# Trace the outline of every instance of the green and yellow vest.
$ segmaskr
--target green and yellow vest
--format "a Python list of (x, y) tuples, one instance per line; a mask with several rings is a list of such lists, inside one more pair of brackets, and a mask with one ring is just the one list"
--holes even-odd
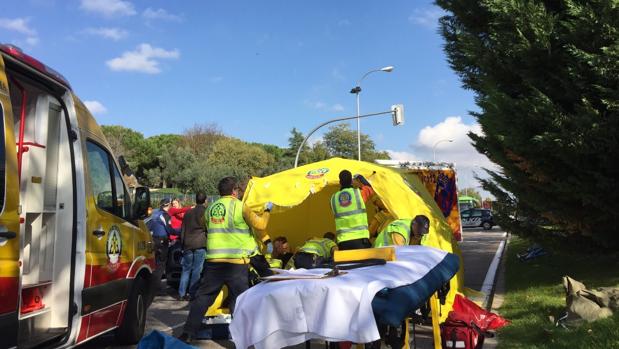
[(335, 193), (331, 199), (331, 206), (335, 219), (337, 244), (346, 241), (366, 238), (369, 239), (368, 223), (365, 204), (361, 197), (360, 190), (355, 188), (345, 188)]
[(331, 252), (336, 246), (335, 242), (329, 239), (325, 238), (321, 239), (317, 238), (313, 239), (307, 241), (299, 250), (299, 252), (309, 253), (328, 259), (332, 258)]
[(394, 242), (392, 236), (393, 233), (399, 234), (403, 236), (405, 241), (405, 245), (409, 245), (411, 230), (410, 232), (411, 219), (399, 219), (392, 222), (385, 228), (381, 231), (374, 242), (374, 246), (375, 248), (394, 245)]
[(231, 196), (225, 196), (211, 204), (205, 213), (205, 218), (207, 226), (206, 259), (237, 259), (248, 258), (256, 253), (257, 245), (249, 227), (243, 217), (241, 201)]

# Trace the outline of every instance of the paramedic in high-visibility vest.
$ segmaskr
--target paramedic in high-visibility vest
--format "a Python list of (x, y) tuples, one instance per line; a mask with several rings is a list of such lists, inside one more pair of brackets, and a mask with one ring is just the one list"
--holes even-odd
[(324, 235), (324, 238), (313, 238), (305, 242), (305, 243), (292, 258), (295, 269), (303, 268), (308, 269), (320, 267), (327, 263), (332, 262), (334, 251), (338, 249), (335, 241), (335, 235), (329, 232)]
[[(229, 293), (229, 304), (230, 312), (233, 313), (236, 299), (241, 293), (248, 289), (249, 281), (249, 273), (248, 264), (251, 256), (256, 254), (258, 248), (250, 227), (243, 213), (243, 203), (238, 199), (240, 189), (234, 177), (225, 177), (218, 183), (218, 190), (221, 198), (209, 206), (205, 213), (205, 219), (207, 227), (206, 258), (205, 270), (200, 287), (196, 293), (195, 299), (191, 301), (189, 314), (182, 333), (179, 339), (187, 343), (191, 342), (196, 336), (201, 326), (206, 310), (212, 305), (225, 283)], [(265, 212), (270, 212), (273, 204), (269, 201), (265, 207)]]
[(379, 247), (397, 245), (397, 246), (412, 245), (425, 245), (427, 240), (429, 228), (429, 219), (424, 215), (419, 215), (412, 219), (399, 219), (392, 222), (384, 229), (380, 233), (374, 242), (374, 247), (378, 248)]
[(344, 250), (370, 248), (371, 244), (369, 240), (368, 222), (365, 204), (362, 198), (360, 190), (352, 186), (352, 174), (347, 170), (342, 170), (339, 174), (339, 180), (341, 189), (331, 197), (331, 207), (335, 218), (336, 236), (337, 244), (340, 250)]

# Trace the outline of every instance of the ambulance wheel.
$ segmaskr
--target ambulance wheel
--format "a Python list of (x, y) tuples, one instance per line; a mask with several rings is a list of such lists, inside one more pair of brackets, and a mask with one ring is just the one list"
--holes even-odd
[(147, 281), (142, 277), (136, 277), (127, 305), (124, 316), (123, 322), (116, 332), (116, 338), (120, 344), (136, 344), (143, 336), (145, 328), (147, 303), (148, 301), (148, 295), (146, 289)]
[(492, 224), (489, 222), (484, 222), (482, 226), (484, 230), (488, 230), (492, 229)]

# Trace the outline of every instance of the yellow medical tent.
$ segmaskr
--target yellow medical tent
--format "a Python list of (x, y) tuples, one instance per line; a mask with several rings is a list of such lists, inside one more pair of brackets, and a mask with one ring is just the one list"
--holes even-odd
[[(411, 218), (417, 215), (426, 215), (430, 220), (430, 229), (427, 245), (452, 253), (460, 254), (457, 244), (452, 239), (452, 231), (443, 216), (438, 206), (420, 181), (414, 177), (407, 182), (395, 169), (389, 168), (366, 162), (336, 158), (327, 160), (310, 164), (284, 171), (262, 178), (253, 177), (248, 183), (243, 200), (249, 206), (256, 212), (261, 212), (267, 202), (271, 201), (275, 204), (267, 228), (269, 235), (274, 238), (281, 235), (287, 238), (292, 249), (299, 247), (309, 238), (316, 236), (322, 237), (325, 232), (335, 232), (334, 217), (330, 208), (330, 196), (339, 190), (339, 172), (346, 169), (353, 174), (362, 174), (369, 182), (386, 207), (395, 218)], [(457, 275), (450, 281), (451, 290), (447, 298), (447, 303), (441, 309), (440, 320), (443, 321), (451, 307), (456, 292), (463, 292), (463, 268), (461, 263)], [(372, 218), (375, 212), (373, 204), (367, 203), (368, 221)]]

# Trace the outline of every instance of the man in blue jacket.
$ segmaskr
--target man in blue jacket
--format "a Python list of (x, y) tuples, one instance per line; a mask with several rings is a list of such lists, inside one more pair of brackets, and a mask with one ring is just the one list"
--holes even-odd
[(171, 205), (170, 199), (165, 198), (161, 200), (159, 210), (155, 211), (148, 223), (148, 227), (151, 232), (155, 251), (155, 260), (158, 272), (162, 274), (165, 269), (167, 259), (169, 243), (169, 235), (177, 235), (177, 232), (172, 228), (170, 223), (171, 219), (167, 212)]

